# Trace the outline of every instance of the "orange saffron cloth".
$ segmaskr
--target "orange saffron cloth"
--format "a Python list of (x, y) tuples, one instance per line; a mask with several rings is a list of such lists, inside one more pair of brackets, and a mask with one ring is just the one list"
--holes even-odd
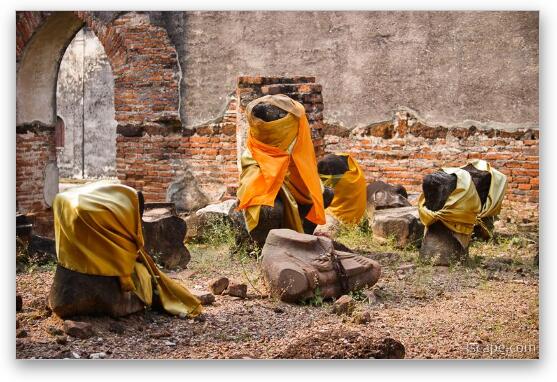
[[(284, 95), (280, 94), (262, 97), (251, 102), (246, 110), (249, 127), (247, 138), (247, 147), (260, 170), (257, 175), (243, 180), (247, 184), (238, 196), (239, 200), (238, 210), (245, 210), (252, 206), (268, 205), (272, 207), (279, 191), (285, 182), (294, 188), (292, 194), (296, 195), (295, 190), (307, 190), (308, 195), (304, 195), (306, 199), (311, 200), (312, 206), (306, 218), (316, 224), (325, 224), (325, 215), (321, 183), (317, 169), (317, 162), (308, 124), (303, 105)], [(266, 103), (274, 105), (288, 112), (287, 116), (276, 121), (266, 122), (252, 115), (252, 107), (259, 103)], [(288, 128), (293, 122), (297, 124), (297, 131), (294, 137), (288, 133)], [(266, 144), (254, 136), (262, 138), (269, 137)], [(289, 151), (290, 142), (294, 142), (293, 147)]]

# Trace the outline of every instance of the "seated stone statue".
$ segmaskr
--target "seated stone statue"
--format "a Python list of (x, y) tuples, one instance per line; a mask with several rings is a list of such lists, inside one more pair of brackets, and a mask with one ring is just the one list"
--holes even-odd
[(500, 211), (506, 185), (506, 177), (496, 170), (491, 168), (485, 161), (475, 161), (461, 168), (448, 168), (424, 177), (423, 186), (423, 192), (419, 200), (419, 207), (420, 219), (426, 227), (424, 238), (420, 250), (420, 256), (425, 259), (433, 259), (434, 264), (441, 265), (446, 265), (453, 261), (462, 260), (467, 257), (469, 244), (474, 230), (483, 238), (490, 237), (493, 220)]
[(333, 189), (334, 195), (331, 205), (327, 207), (326, 212), (331, 215), (343, 224), (358, 224), (365, 215), (367, 198), (366, 193), (366, 182), (364, 174), (358, 163), (351, 155), (343, 153), (337, 154), (326, 154), (318, 163), (318, 170), (320, 178), (324, 185)]
[[(325, 201), (332, 199), (332, 190), (322, 190), (317, 170), (317, 164), (308, 123), (303, 105), (282, 94), (261, 97), (251, 102), (246, 109), (246, 114), (249, 125), (246, 148), (241, 157), (242, 170), (237, 194), (238, 200), (237, 210), (242, 211), (246, 230), (249, 236), (261, 247), (270, 229), (277, 228), (289, 228), (298, 232), (312, 232), (316, 225), (325, 222)], [(239, 216), (232, 214), (231, 218), (237, 221)]]
[(298, 233), (287, 229), (275, 229), (270, 232), (262, 251), (262, 265), (264, 276), (268, 283), (272, 294), (286, 302), (297, 302), (313, 297), (318, 294), (324, 298), (338, 297), (353, 290), (374, 285), (379, 279), (381, 272), (381, 266), (375, 261), (356, 254), (335, 250), (333, 242), (330, 238)]
[(201, 313), (201, 303), (187, 289), (161, 272), (145, 250), (141, 219), (144, 204), (142, 194), (131, 188), (123, 185), (98, 182), (79, 187), (73, 188), (58, 194), (53, 203), (57, 256), (58, 264), (49, 296), (49, 305), (53, 312), (63, 318), (78, 315), (110, 315), (116, 317), (143, 310), (145, 306), (159, 307), (171, 314), (188, 316), (196, 316)]

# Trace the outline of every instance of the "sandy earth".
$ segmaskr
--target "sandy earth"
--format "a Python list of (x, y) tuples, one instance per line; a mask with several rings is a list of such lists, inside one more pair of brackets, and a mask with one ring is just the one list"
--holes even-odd
[[(75, 319), (91, 323), (96, 333), (93, 337), (83, 340), (62, 334), (63, 320), (52, 314), (46, 306), (46, 299), (53, 276), (53, 266), (47, 266), (16, 274), (17, 292), (23, 299), (23, 310), (15, 314), (18, 324), (16, 343), (16, 358), (95, 358), (95, 352), (106, 358), (166, 358), (367, 358), (375, 356), (368, 351), (368, 341), (380, 341), (389, 336), (404, 344), (406, 358), (538, 358), (539, 331), (538, 324), (538, 272), (532, 261), (538, 247), (530, 245), (507, 243), (472, 246), (471, 257), (481, 256), (481, 262), (464, 266), (436, 267), (420, 264), (414, 251), (398, 252), (388, 255), (370, 255), (383, 265), (383, 275), (377, 285), (353, 296), (358, 300), (354, 316), (340, 316), (331, 313), (331, 301), (318, 306), (286, 304), (267, 296), (257, 261), (230, 257), (227, 249), (199, 245), (190, 247), (193, 257), (188, 269), (169, 273), (171, 277), (181, 280), (191, 289), (204, 289), (211, 278), (222, 275), (248, 284), (248, 300), (225, 295), (217, 296), (214, 305), (205, 307), (205, 321), (175, 318), (162, 313), (147, 311), (116, 320), (108, 317), (80, 317)], [(366, 323), (356, 323), (354, 317), (368, 310), (372, 319)], [(372, 299), (365, 299), (365, 291)]]

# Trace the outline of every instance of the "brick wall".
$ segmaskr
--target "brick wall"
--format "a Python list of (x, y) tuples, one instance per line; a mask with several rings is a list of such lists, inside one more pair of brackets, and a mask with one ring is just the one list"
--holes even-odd
[(367, 181), (380, 180), (390, 183), (404, 185), (410, 193), (420, 193), (423, 176), (443, 167), (464, 165), (467, 161), (475, 159), (484, 159), (507, 176), (509, 184), (504, 203), (502, 215), (517, 215), (517, 210), (521, 211), (520, 215), (524, 220), (537, 221), (539, 214), (538, 210), (539, 194), (539, 129), (518, 129), (514, 131), (491, 129), (486, 130), (473, 127), (461, 128), (431, 127), (421, 122), (407, 112), (398, 112), (391, 121), (384, 121), (350, 131), (334, 125), (326, 125), (324, 129), (326, 152), (349, 152), (358, 160), (366, 174)]
[(16, 207), (18, 211), (25, 211), (29, 213), (33, 216), (38, 228), (34, 230), (40, 234), (51, 234), (52, 229), (49, 225), (52, 220), (52, 213), (45, 202), (43, 193), (44, 181), (44, 170), (46, 165), (50, 162), (56, 161), (56, 153), (54, 147), (54, 130), (44, 126), (36, 125), (16, 134)]
[(237, 122), (237, 132), (236, 136), (239, 156), (245, 147), (245, 137), (248, 125), (245, 116), (245, 109), (250, 102), (255, 99), (265, 95), (280, 94), (284, 94), (304, 105), (311, 130), (312, 139), (318, 158), (323, 152), (324, 146), (323, 133), (322, 129), (323, 125), (323, 109), (322, 86), (315, 83), (315, 77), (307, 76), (278, 77), (256, 76), (239, 76), (237, 84), (236, 96), (238, 104)]
[(185, 130), (181, 133), (173, 133), (166, 135), (151, 135), (147, 134), (137, 137), (127, 137), (119, 135), (117, 139), (117, 171), (119, 178), (123, 183), (143, 191), (146, 200), (150, 202), (165, 201), (168, 187), (187, 170), (191, 171), (195, 177), (200, 188), (210, 194), (215, 185), (221, 185), (225, 195), (231, 196), (235, 194), (238, 180), (238, 174), (236, 164), (236, 101), (232, 100), (223, 116), (213, 121)]

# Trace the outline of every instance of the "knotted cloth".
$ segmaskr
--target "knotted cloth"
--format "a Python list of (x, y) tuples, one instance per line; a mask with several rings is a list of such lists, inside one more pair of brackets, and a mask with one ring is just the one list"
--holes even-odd
[(80, 187), (73, 188), (58, 194), (53, 203), (56, 249), (59, 264), (63, 267), (84, 274), (119, 277), (121, 288), (125, 291), (133, 291), (147, 306), (152, 304), (153, 287), (160, 298), (163, 308), (171, 314), (197, 316), (201, 311), (201, 302), (185, 288), (161, 272), (144, 249), (144, 243), (137, 191), (125, 185), (97, 182)]
[(350, 154), (342, 153), (338, 153), (334, 155), (347, 157), (347, 160), (349, 169), (345, 173), (336, 175), (323, 174), (319, 174), (324, 186), (331, 187), (334, 191), (334, 198), (326, 211), (345, 224), (358, 224), (365, 213), (367, 205), (367, 199), (366, 182), (365, 177), (361, 168), (357, 162)]
[[(239, 201), (238, 210), (243, 210), (248, 231), (252, 231), (258, 224), (261, 206), (274, 206), (275, 199), (279, 194), (284, 205), (284, 227), (303, 232), (302, 222), (298, 212), (298, 203), (312, 206), (305, 218), (316, 224), (325, 224), (325, 217), (321, 184), (317, 170), (317, 164), (309, 127), (303, 105), (282, 94), (264, 96), (247, 104), (246, 113), (249, 129), (247, 135), (247, 147), (242, 154), (240, 184), (237, 193)], [(267, 123), (253, 115), (253, 107), (260, 103), (271, 104), (287, 112), (285, 117)]]
[(446, 174), (453, 174), (457, 176), (457, 182), (455, 190), (448, 197), (444, 205), (440, 210), (434, 211), (429, 210), (425, 204), (425, 197), (423, 193), (419, 196), (418, 207), (420, 219), (426, 228), (438, 221), (442, 222), (447, 228), (454, 232), (466, 235), (471, 235), (477, 221), (477, 217), (481, 210), (481, 203), (480, 199), (470, 175), (467, 171), (460, 168), (441, 168)]

